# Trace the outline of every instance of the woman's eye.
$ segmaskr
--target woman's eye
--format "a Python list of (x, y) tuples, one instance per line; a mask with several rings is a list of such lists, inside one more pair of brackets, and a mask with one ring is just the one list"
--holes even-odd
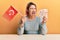
[(29, 8), (32, 9), (34, 8)]

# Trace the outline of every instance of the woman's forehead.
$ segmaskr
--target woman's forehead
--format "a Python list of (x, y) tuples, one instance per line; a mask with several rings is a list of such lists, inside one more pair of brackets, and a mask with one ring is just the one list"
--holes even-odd
[(31, 5), (30, 8), (36, 8), (36, 6), (35, 5)]

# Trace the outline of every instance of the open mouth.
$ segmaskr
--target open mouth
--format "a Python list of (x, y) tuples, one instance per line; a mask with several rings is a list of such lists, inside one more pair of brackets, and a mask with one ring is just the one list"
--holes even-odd
[(32, 14), (35, 14), (35, 11), (33, 11)]

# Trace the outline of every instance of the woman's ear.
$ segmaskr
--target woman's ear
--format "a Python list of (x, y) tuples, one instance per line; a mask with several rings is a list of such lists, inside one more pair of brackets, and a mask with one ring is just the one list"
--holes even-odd
[(30, 11), (26, 10), (27, 13)]
[(29, 12), (30, 11), (26, 10), (26, 14), (28, 17), (29, 13)]

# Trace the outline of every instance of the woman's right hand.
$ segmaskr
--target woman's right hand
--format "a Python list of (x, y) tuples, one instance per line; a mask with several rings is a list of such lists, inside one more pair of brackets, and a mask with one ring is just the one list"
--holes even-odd
[(23, 27), (25, 22), (26, 22), (26, 17), (24, 16), (22, 16), (20, 22), (20, 27)]
[(22, 12), (19, 12), (21, 17), (19, 24), (20, 27), (24, 26), (24, 24), (26, 20), (26, 16), (23, 15)]
[(22, 16), (21, 19), (22, 24), (24, 24), (26, 20), (26, 17), (24, 16)]

